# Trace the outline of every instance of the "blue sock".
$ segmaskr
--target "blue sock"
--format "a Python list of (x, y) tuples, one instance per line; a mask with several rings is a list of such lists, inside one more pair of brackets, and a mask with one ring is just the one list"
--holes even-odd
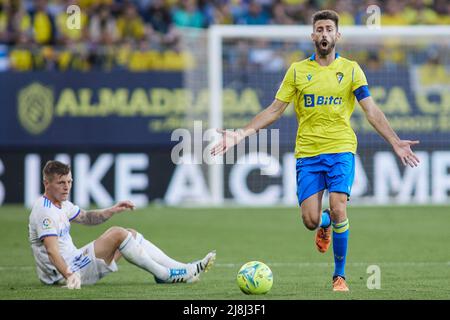
[(345, 221), (338, 223), (333, 223), (333, 247), (335, 266), (333, 277), (338, 276), (345, 277), (345, 265), (346, 261), (347, 249), (349, 234), (349, 223), (347, 218)]
[(330, 226), (331, 221), (329, 213), (327, 211), (323, 211), (322, 214), (320, 227), (322, 228), (326, 228)]

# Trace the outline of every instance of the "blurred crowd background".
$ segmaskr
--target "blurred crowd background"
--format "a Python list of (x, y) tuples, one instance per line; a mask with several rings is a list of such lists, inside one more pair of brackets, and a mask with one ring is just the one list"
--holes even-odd
[[(57, 70), (61, 71), (72, 70), (84, 71), (99, 70), (105, 71), (114, 70), (146, 71), (151, 70), (181, 70), (194, 67), (196, 62), (192, 53), (180, 46), (181, 29), (186, 28), (194, 28), (205, 29), (214, 24), (271, 25), (308, 25), (313, 12), (322, 9), (334, 9), (341, 15), (340, 25), (364, 25), (367, 16), (366, 9), (371, 3), (381, 7), (381, 22), (382, 26), (393, 25), (450, 25), (450, 0), (389, 0), (385, 1), (329, 0), (217, 0), (210, 1), (192, 0), (0, 0), (0, 71)], [(72, 30), (66, 26), (67, 16), (66, 10), (71, 4), (81, 7), (81, 28)], [(280, 60), (270, 59), (272, 69), (283, 69), (289, 60), (301, 58), (301, 53), (290, 57), (283, 56)], [(374, 51), (365, 54), (367, 63), (380, 63), (380, 54)], [(253, 58), (249, 56), (247, 61), (260, 58), (268, 44), (264, 41), (257, 44), (260, 54)]]

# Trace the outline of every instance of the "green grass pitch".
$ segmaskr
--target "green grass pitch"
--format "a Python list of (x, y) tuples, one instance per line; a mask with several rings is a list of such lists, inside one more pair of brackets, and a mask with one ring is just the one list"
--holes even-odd
[[(72, 291), (56, 286), (44, 286), (38, 281), (28, 241), (28, 210), (18, 206), (2, 206), (0, 210), (0, 299), (189, 299), (198, 300), (217, 299), (246, 299), (250, 300), (275, 299), (450, 299), (450, 293), (450, 208), (441, 206), (381, 207), (350, 207), (348, 213), (350, 224), (350, 236), (346, 270), (350, 293), (332, 293), (331, 288), (331, 277), (333, 269), (332, 247), (325, 255), (317, 252), (314, 245), (314, 234), (303, 226), (297, 208), (185, 208), (150, 207), (116, 215), (105, 224), (90, 227), (73, 224), (71, 234), (78, 248), (96, 238), (109, 227), (115, 225), (134, 228), (138, 230), (172, 257), (181, 261), (192, 261), (204, 256), (211, 249), (217, 249), (217, 261), (211, 271), (203, 275), (200, 282), (192, 284), (161, 285), (155, 283), (152, 276), (121, 259), (119, 263), (119, 271), (109, 275), (93, 286), (85, 286), (80, 290)], [(252, 260), (261, 260), (270, 266), (274, 275), (274, 284), (270, 292), (263, 296), (247, 296), (240, 292), (236, 284), (236, 274), (242, 264)], [(381, 289), (368, 290), (367, 285), (369, 265), (379, 265), (381, 272)]]

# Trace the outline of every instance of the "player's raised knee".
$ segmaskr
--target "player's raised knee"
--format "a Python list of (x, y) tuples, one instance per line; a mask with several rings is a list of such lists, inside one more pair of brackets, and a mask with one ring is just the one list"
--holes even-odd
[(118, 239), (121, 240), (125, 239), (128, 234), (128, 230), (125, 229), (125, 228), (118, 226), (113, 226), (108, 229), (107, 232), (110, 236)]
[(310, 230), (316, 230), (319, 225), (319, 220), (317, 219), (312, 218), (304, 215), (302, 215), (303, 222), (306, 228)]
[(126, 228), (126, 230), (132, 233), (133, 237), (136, 237), (137, 231), (131, 228)]

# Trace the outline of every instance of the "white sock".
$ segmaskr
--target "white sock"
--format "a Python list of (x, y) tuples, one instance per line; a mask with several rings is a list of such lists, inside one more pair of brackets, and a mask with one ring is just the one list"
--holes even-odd
[(162, 265), (168, 268), (187, 268), (188, 266), (187, 264), (177, 261), (171, 258), (165, 254), (162, 250), (157, 247), (152, 243), (143, 237), (143, 235), (137, 232), (136, 237), (136, 241), (143, 247), (146, 252), (153, 260)]
[(119, 247), (121, 253), (127, 261), (151, 273), (158, 278), (163, 280), (168, 279), (170, 274), (168, 268), (158, 263), (154, 260), (147, 254), (145, 249), (135, 240), (130, 232), (126, 238)]

